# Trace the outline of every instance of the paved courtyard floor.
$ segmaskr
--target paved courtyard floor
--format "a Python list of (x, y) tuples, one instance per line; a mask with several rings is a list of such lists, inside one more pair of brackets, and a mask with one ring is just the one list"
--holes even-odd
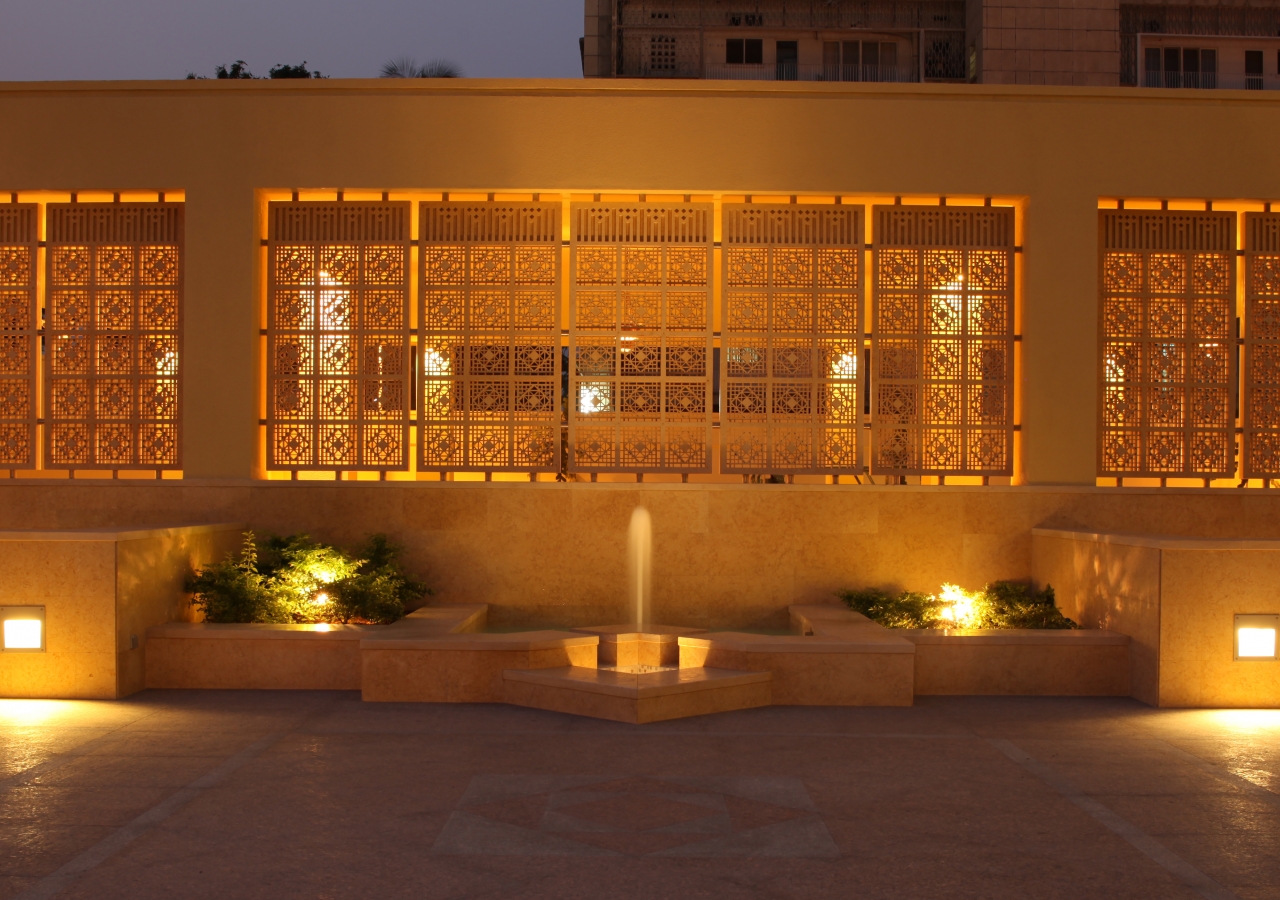
[(906, 709), (767, 708), (643, 726), (628, 726), (514, 707), (366, 704), (350, 693), (149, 691), (120, 702), (0, 701), (0, 898), (150, 898), (724, 898), (1280, 898), (1280, 711), (1157, 711), (1128, 700), (1029, 698), (927, 698)]

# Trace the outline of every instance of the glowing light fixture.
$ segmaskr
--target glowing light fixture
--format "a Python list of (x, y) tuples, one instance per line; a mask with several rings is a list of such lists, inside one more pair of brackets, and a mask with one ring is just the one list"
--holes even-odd
[(939, 614), (941, 618), (959, 628), (975, 628), (979, 620), (979, 612), (974, 595), (953, 584), (944, 584), (938, 598), (948, 605), (941, 607)]
[(1280, 615), (1239, 614), (1235, 615), (1235, 648), (1234, 659), (1239, 660), (1249, 660), (1272, 661), (1277, 660), (1277, 634), (1280, 629)]
[(45, 648), (44, 626), (45, 622), (45, 609), (42, 605), (30, 607), (0, 607), (0, 620), (3, 624), (3, 652), (43, 652)]

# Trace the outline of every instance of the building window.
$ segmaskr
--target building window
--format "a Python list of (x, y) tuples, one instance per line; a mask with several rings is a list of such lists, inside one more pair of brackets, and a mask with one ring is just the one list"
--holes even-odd
[(571, 205), (570, 359), (568, 412), (569, 470), (580, 472), (634, 471), (711, 472), (713, 334), (710, 289), (713, 211), (712, 204), (576, 204)]
[(423, 202), (420, 214), (422, 299), (420, 309), (421, 335), (419, 357), (422, 385), (419, 413), (420, 467), (425, 470), (500, 471), (559, 471), (561, 458), (560, 203), (445, 202)]
[(1263, 90), (1263, 50), (1245, 50), (1245, 88), (1249, 90)]
[(728, 39), (726, 43), (726, 64), (738, 64), (763, 65), (763, 39)]
[(329, 202), (273, 202), (268, 205), (267, 388), (267, 468), (273, 470), (408, 470), (410, 320), (408, 313), (409, 202)]
[(777, 80), (796, 80), (798, 76), (798, 41), (783, 41), (776, 41), (775, 62)]
[(181, 354), (183, 267), (183, 203), (85, 203), (47, 204), (47, 342), (44, 365), (47, 416), (45, 467), (55, 469), (176, 469), (181, 467)]
[(1235, 305), (1235, 219), (1232, 213), (1106, 210), (1100, 212), (1101, 249), (1100, 270), (1100, 476), (1229, 477), (1235, 472), (1233, 390), (1236, 380), (1233, 326)]
[(1147, 47), (1144, 52), (1144, 87), (1196, 88), (1217, 88), (1217, 50), (1205, 48)]
[(36, 466), (37, 390), (37, 366), (40, 358), (36, 299), (38, 222), (39, 209), (37, 204), (10, 203), (0, 207), (0, 467), (30, 469)]
[(676, 65), (676, 38), (672, 36), (658, 35), (652, 35), (649, 39), (649, 70), (655, 72), (674, 72)]
[(1246, 234), (1243, 401), (1241, 407), (1243, 422), (1243, 457), (1242, 478), (1280, 478), (1280, 215), (1269, 213), (1246, 213)]
[(908, 207), (875, 206), (872, 366), (875, 379), (872, 403), (873, 471), (879, 474), (916, 475), (1011, 475), (1013, 434), (1014, 260), (1014, 216), (1012, 208)]
[(835, 206), (726, 204), (723, 209), (724, 257), (724, 309), (721, 372), (724, 399), (721, 414), (721, 472), (747, 474), (860, 473), (858, 446), (861, 416), (860, 404), (862, 207)]

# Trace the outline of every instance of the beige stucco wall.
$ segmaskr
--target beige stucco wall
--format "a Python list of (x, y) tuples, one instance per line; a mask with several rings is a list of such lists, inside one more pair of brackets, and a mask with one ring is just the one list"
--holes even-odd
[(1052, 585), (1059, 608), (1082, 627), (1107, 629), (1129, 636), (1129, 688), (1131, 695), (1153, 706), (1160, 703), (1161, 603), (1161, 550), (1150, 547), (1034, 535), (1031, 539), (1031, 571), (1038, 588)]
[[(184, 580), (194, 568), (219, 559), (240, 545), (241, 526), (203, 526), (156, 529), (130, 533), (111, 530), (89, 531), (95, 527), (82, 523), (71, 528), (39, 530), (38, 516), (18, 514), (23, 531), (0, 534), (0, 605), (45, 606), (45, 652), (0, 652), (0, 697), (45, 697), (109, 699), (128, 695), (145, 687), (145, 635), (150, 626), (193, 618), (188, 596), (184, 594)], [(134, 522), (156, 522), (157, 510), (134, 511)], [(131, 646), (135, 634), (138, 647)]]
[[(387, 532), (406, 547), (406, 564), (434, 588), (437, 603), (488, 603), (493, 624), (591, 625), (624, 620), (625, 534), (633, 507), (643, 502), (654, 520), (654, 610), (657, 620), (671, 625), (744, 627), (756, 624), (786, 627), (788, 604), (832, 601), (838, 589), (877, 585), (935, 592), (944, 581), (975, 587), (999, 578), (1029, 578), (1033, 573), (1033, 526), (1130, 532), (1280, 538), (1280, 491), (1212, 491), (1143, 489), (760, 485), (437, 483), (79, 483), (0, 483), (0, 530), (23, 522), (34, 528), (126, 527), (161, 521), (243, 522), (260, 531), (309, 532), (318, 539), (353, 545), (372, 532)], [(1070, 592), (1056, 577), (1050, 579), (1065, 601)], [(1122, 631), (1114, 621), (1092, 623)]]
[(0, 85), (0, 117), (10, 138), (0, 146), (0, 191), (165, 189), (186, 192), (187, 234), (184, 450), (186, 475), (195, 478), (247, 478), (258, 474), (260, 190), (300, 188), (483, 191), (733, 193), (997, 196), (1025, 203), (1021, 405), (1021, 473), (1032, 483), (1091, 483), (1095, 475), (1096, 211), (1099, 196), (1265, 199), (1280, 196), (1280, 172), (1263, 153), (1228, 153), (1230, 147), (1270, 146), (1280, 139), (1280, 97), (1254, 92), (931, 85), (606, 81), (410, 80), (375, 81), (73, 83)]

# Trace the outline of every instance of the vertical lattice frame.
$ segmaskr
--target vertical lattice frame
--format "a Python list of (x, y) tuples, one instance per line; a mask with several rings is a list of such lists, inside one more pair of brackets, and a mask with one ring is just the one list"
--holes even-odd
[(916, 207), (874, 206), (872, 365), (872, 470), (879, 475), (1012, 475), (1014, 419), (1015, 221), (1012, 208), (980, 207)]
[(410, 203), (386, 201), (285, 201), (268, 203), (267, 320), (267, 468), (272, 470), (403, 471), (410, 467)]
[(1235, 470), (1235, 392), (1237, 384), (1234, 323), (1236, 307), (1236, 225), (1234, 213), (1157, 210), (1104, 210), (1099, 212), (1099, 475), (1119, 477), (1231, 477)]
[(419, 467), (424, 470), (549, 472), (561, 470), (561, 376), (560, 304), (561, 296), (561, 204), (549, 202), (440, 202), (420, 204), (420, 355), (422, 379), (419, 412)]
[(36, 464), (37, 429), (37, 377), (39, 356), (36, 290), (38, 266), (39, 204), (0, 204), (0, 468), (34, 468)]
[(859, 371), (862, 354), (862, 297), (863, 210), (861, 206), (724, 204), (723, 213), (721, 400), (721, 472), (731, 474), (835, 474), (860, 472), (859, 439), (862, 417)]
[(571, 203), (570, 316), (570, 354), (568, 420), (569, 471), (580, 472), (654, 472), (699, 473), (712, 472), (713, 360), (712, 279), (713, 205), (708, 203), (636, 203)]
[(183, 203), (63, 203), (47, 205), (45, 401), (46, 418), (44, 466), (50, 469), (177, 469), (181, 467), (183, 238)]
[(1242, 478), (1280, 478), (1280, 213), (1247, 213), (1245, 217), (1245, 280), (1243, 401), (1240, 405), (1243, 429)]

